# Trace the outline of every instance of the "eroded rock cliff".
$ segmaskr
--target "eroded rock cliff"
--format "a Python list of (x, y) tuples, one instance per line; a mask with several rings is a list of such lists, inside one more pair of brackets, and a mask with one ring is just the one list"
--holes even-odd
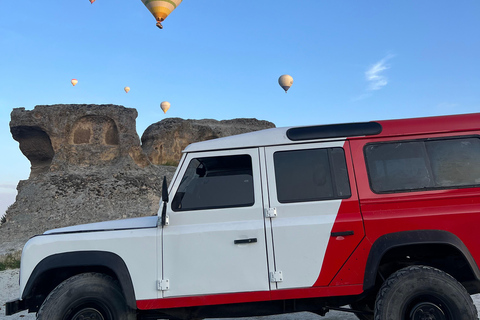
[(182, 150), (191, 143), (219, 138), (244, 133), (276, 127), (273, 123), (267, 121), (248, 118), (244, 118), (218, 121), (213, 119), (191, 120), (186, 120), (178, 118), (167, 118), (148, 127), (142, 136), (142, 148), (152, 163), (158, 165), (165, 165), (167, 164), (176, 165), (181, 157)]
[(135, 109), (112, 105), (54, 105), (50, 106), (36, 106), (31, 112), (22, 108), (14, 109), (11, 114), (10, 130), (14, 139), (18, 141), (20, 150), (30, 160), (31, 170), (29, 179), (18, 183), (16, 201), (6, 212), (6, 222), (0, 226), (0, 255), (20, 249), (29, 237), (42, 233), (49, 229), (78, 224), (133, 217), (153, 215), (158, 211), (160, 198), (162, 177), (172, 178), (175, 167), (153, 165), (141, 148), (135, 122), (138, 113)]

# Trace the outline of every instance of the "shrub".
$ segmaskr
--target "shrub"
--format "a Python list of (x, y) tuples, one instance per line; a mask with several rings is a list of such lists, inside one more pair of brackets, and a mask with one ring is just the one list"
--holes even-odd
[(3, 271), (7, 269), (16, 269), (20, 267), (20, 259), (18, 255), (14, 254), (8, 254), (0, 258), (0, 271)]

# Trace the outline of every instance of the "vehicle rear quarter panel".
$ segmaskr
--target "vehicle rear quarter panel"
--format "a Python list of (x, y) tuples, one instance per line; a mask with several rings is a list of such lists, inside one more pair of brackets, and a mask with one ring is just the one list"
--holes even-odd
[(450, 232), (458, 237), (466, 246), (478, 264), (480, 257), (480, 247), (477, 236), (480, 219), (480, 188), (469, 188), (438, 190), (403, 192), (387, 194), (375, 194), (370, 188), (363, 149), (367, 143), (385, 141), (392, 141), (455, 136), (478, 134), (479, 133), (478, 132), (461, 132), (411, 136), (362, 139), (352, 139), (351, 145), (361, 209), (364, 221), (366, 236), (372, 244), (383, 235), (397, 232), (413, 230), (442, 230)]

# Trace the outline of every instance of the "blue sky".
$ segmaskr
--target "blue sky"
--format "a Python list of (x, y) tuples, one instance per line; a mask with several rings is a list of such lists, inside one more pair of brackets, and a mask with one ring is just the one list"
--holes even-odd
[[(477, 112), (480, 107), (480, 0), (453, 1), (317, 0), (288, 1), (282, 0), (246, 1), (222, 0), (186, 0), (165, 20), (163, 31), (155, 27), (155, 20), (140, 0), (98, 0), (92, 4), (87, 0), (35, 0), (3, 1), (0, 11), (0, 136), (4, 150), (0, 163), (0, 216), (14, 200), (18, 180), (28, 178), (30, 164), (20, 151), (9, 131), (10, 111), (20, 106), (30, 110), (36, 105), (73, 103), (86, 104), (117, 104), (138, 109), (137, 130), (140, 136), (149, 125), (168, 117), (191, 119), (213, 118), (219, 120), (246, 117), (272, 121), (278, 126), (319, 124)], [(291, 74), (295, 83), (286, 95), (278, 85), (277, 80), (281, 74)], [(171, 102), (171, 108), (165, 116), (158, 106), (165, 100)], [(73, 77), (79, 81), (75, 88), (69, 83)], [(122, 89), (128, 85), (132, 90), (127, 94)]]

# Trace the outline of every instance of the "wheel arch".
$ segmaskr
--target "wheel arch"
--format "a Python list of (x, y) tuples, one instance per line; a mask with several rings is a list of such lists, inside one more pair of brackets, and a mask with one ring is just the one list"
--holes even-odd
[(389, 253), (401, 250), (408, 247), (413, 248), (419, 248), (423, 246), (431, 248), (435, 247), (439, 247), (447, 249), (461, 257), (468, 266), (477, 283), (480, 278), (480, 271), (473, 257), (464, 243), (455, 235), (447, 231), (441, 230), (413, 230), (386, 234), (380, 237), (373, 243), (367, 260), (364, 278), (364, 291), (370, 290), (374, 287), (381, 263)]
[(43, 301), (49, 293), (54, 288), (63, 281), (75, 275), (88, 272), (95, 272), (107, 274), (117, 280), (124, 295), (128, 307), (136, 310), (136, 302), (133, 284), (130, 274), (126, 265), (122, 258), (115, 253), (102, 251), (80, 251), (55, 254), (47, 257), (40, 261), (34, 269), (29, 278), (22, 294), (22, 299), (26, 301), (28, 308), (32, 311), (37, 311)]

